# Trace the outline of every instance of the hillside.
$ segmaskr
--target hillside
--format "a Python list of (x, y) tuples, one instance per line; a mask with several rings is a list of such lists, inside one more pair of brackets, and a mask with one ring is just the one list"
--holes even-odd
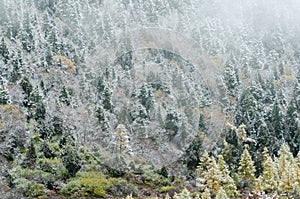
[[(150, 1), (128, 0), (64, 0), (1, 0), (0, 5), (0, 182), (0, 197), (5, 198), (38, 197), (125, 197), (131, 194), (136, 197), (175, 195), (173, 193), (189, 194), (194, 197), (198, 194), (202, 198), (209, 193), (213, 199), (225, 191), (229, 198), (238, 198), (249, 193), (257, 194), (299, 196), (300, 178), (299, 150), (300, 144), (300, 36), (300, 4), (293, 0), (284, 1), (276, 0), (247, 0), (240, 2), (229, 0), (200, 1), (196, 0), (154, 0)], [(220, 171), (215, 171), (214, 179), (225, 178), (229, 181), (214, 181), (217, 186), (210, 184), (209, 171), (216, 169), (217, 164)], [(273, 184), (266, 179), (267, 164), (276, 171)], [(249, 175), (243, 174), (243, 164), (253, 165)], [(282, 177), (291, 175), (288, 182)], [(281, 166), (291, 170), (280, 171)]]

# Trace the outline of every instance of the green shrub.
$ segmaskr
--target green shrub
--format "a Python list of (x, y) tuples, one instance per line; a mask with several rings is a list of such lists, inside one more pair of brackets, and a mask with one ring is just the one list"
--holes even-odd
[(176, 187), (172, 186), (165, 186), (158, 188), (158, 192), (161, 193), (166, 193), (171, 191), (175, 191), (178, 189)]
[(113, 186), (114, 180), (112, 179), (106, 179), (103, 175), (102, 173), (92, 172), (82, 172), (84, 173), (79, 173), (77, 174), (75, 179), (71, 181), (61, 190), (61, 194), (67, 196), (71, 196), (75, 193), (81, 195), (79, 196), (96, 197), (104, 197), (109, 189)]
[(147, 171), (141, 175), (145, 178), (144, 183), (145, 185), (153, 188), (156, 187), (161, 186), (165, 186), (170, 185), (170, 181), (166, 178), (152, 171)]
[(138, 196), (138, 191), (137, 187), (125, 180), (121, 178), (116, 178), (114, 182), (112, 187), (109, 189), (109, 193), (114, 196), (124, 196), (131, 195), (135, 197)]
[(66, 179), (67, 175), (68, 175), (68, 171), (67, 170), (64, 166), (61, 160), (61, 159), (56, 158), (52, 159), (48, 159), (44, 158), (43, 159), (39, 159), (37, 162), (36, 168), (41, 170), (45, 172), (48, 172), (54, 175), (55, 175), (56, 178), (62, 179)]
[(14, 181), (14, 182), (16, 186), (17, 190), (24, 194), (27, 197), (31, 197), (36, 198), (34, 197), (42, 196), (46, 194), (46, 189), (43, 184), (38, 183), (34, 181), (23, 178), (19, 178)]
[(56, 179), (54, 175), (50, 173), (42, 171), (43, 170), (35, 170), (27, 169), (29, 168), (24, 169), (19, 166), (16, 166), (16, 167), (11, 170), (10, 169), (10, 174), (13, 180), (12, 180), (15, 185), (17, 181), (18, 183), (18, 179), (25, 179), (34, 182), (42, 184), (51, 189), (53, 186)]
[(60, 156), (65, 167), (68, 171), (71, 176), (75, 176), (75, 174), (80, 170), (82, 163), (81, 165), (81, 160), (79, 155), (77, 151), (77, 148), (68, 144), (61, 150), (61, 152)]

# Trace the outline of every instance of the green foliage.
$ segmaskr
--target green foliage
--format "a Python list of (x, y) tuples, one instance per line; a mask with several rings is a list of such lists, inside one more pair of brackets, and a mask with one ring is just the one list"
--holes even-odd
[(218, 158), (218, 167), (222, 174), (222, 187), (223, 187), (225, 191), (227, 196), (229, 197), (233, 197), (237, 195), (237, 188), (234, 181), (231, 177), (230, 174), (230, 170), (229, 172), (228, 167), (226, 163), (223, 158), (223, 156), (219, 155)]
[(86, 197), (104, 197), (107, 193), (108, 190), (112, 187), (114, 183), (114, 179), (107, 179), (100, 173), (89, 172), (86, 172), (82, 173), (78, 173), (75, 179), (74, 179), (67, 183), (67, 185), (61, 190), (61, 194), (65, 195), (66, 196), (71, 196), (74, 194), (78, 194), (79, 196)]
[(247, 149), (248, 148), (245, 148), (241, 157), (239, 169), (238, 167), (239, 172), (238, 175), (239, 173), (240, 186), (244, 189), (248, 189), (252, 190), (254, 187), (256, 178), (255, 177), (255, 170), (254, 163)]
[(223, 144), (223, 148), (221, 152), (222, 155), (230, 170), (230, 171), (235, 172), (239, 171), (238, 170), (238, 166), (242, 152), (243, 150), (240, 141), (239, 143), (239, 139), (235, 130), (231, 129), (229, 129), (226, 135), (226, 139)]
[(107, 88), (105, 88), (103, 95), (103, 102), (102, 100), (103, 107), (105, 110), (112, 111), (112, 106), (111, 95), (111, 91)]
[(21, 72), (20, 70), (23, 64), (23, 62), (21, 57), (21, 53), (19, 50), (18, 54), (14, 54), (12, 60), (12, 65), (13, 69), (10, 74), (10, 81), (14, 83), (16, 83), (16, 82), (21, 76)]
[(0, 85), (0, 105), (3, 105), (8, 103), (9, 101), (9, 94), (7, 90), (5, 89), (3, 85)]
[(235, 116), (235, 123), (238, 127), (239, 126), (243, 124), (246, 125), (246, 130), (248, 133), (253, 132), (255, 132), (255, 128), (257, 124), (254, 122), (258, 122), (261, 117), (260, 105), (253, 93), (251, 87), (250, 87), (246, 89), (245, 89), (241, 95), (238, 101), (237, 108)]
[(61, 102), (67, 105), (68, 107), (71, 103), (71, 96), (69, 92), (66, 88), (65, 85), (62, 89), (61, 93), (59, 97), (60, 102)]
[(25, 179), (32, 182), (36, 183), (41, 184), (45, 187), (52, 189), (56, 180), (55, 175), (51, 174), (52, 173), (45, 172), (41, 170), (37, 169), (22, 168), (19, 166), (17, 166), (15, 167), (9, 171), (10, 176), (12, 177), (12, 183), (17, 185), (19, 181), (17, 180), (21, 179)]
[(296, 156), (299, 150), (300, 136), (300, 130), (299, 121), (298, 123), (300, 115), (298, 116), (299, 109), (297, 110), (296, 102), (293, 98), (289, 103), (287, 110), (285, 121), (286, 128), (286, 132), (284, 134), (284, 138), (285, 140), (289, 145), (294, 156)]
[(201, 195), (201, 199), (211, 199), (211, 197), (210, 190), (207, 188), (205, 188), (203, 193)]
[(38, 102), (35, 106), (35, 110), (34, 117), (35, 120), (44, 120), (46, 115), (46, 109), (43, 103), (42, 102)]
[(53, 133), (56, 135), (61, 136), (65, 130), (64, 126), (63, 125), (63, 121), (60, 117), (54, 116), (56, 117), (53, 117), (52, 121), (51, 121), (53, 129)]
[(82, 167), (81, 162), (80, 156), (79, 156), (76, 148), (75, 147), (68, 144), (62, 149), (60, 156), (65, 167), (68, 171), (71, 176), (75, 176), (75, 175), (80, 169)]
[(207, 124), (208, 126), (206, 119), (207, 119), (203, 113), (200, 113), (198, 125), (198, 129), (200, 132), (204, 132), (206, 133), (208, 129), (208, 128)]
[(211, 157), (211, 160), (208, 166), (208, 167), (207, 171), (204, 172), (205, 183), (205, 187), (209, 189), (212, 194), (213, 195), (215, 196), (220, 188), (221, 188), (222, 184), (222, 173), (219, 169), (217, 165), (214, 157)]
[(113, 184), (109, 189), (108, 191), (110, 195), (116, 196), (121, 197), (119, 196), (124, 196), (131, 195), (135, 197), (138, 196), (138, 188), (136, 186), (121, 178), (117, 178), (113, 180)]
[(55, 175), (56, 178), (61, 179), (61, 180), (66, 179), (68, 172), (64, 166), (62, 160), (57, 158), (51, 159), (43, 158), (39, 158), (41, 159), (38, 159), (36, 164), (36, 168), (45, 172), (51, 173), (51, 174)]
[(224, 79), (227, 91), (229, 96), (237, 97), (238, 91), (238, 87), (240, 83), (239, 80), (238, 74), (236, 70), (233, 65), (233, 61), (231, 60), (232, 61), (227, 61), (227, 63), (225, 65), (224, 75)]
[(178, 195), (178, 199), (191, 199), (190, 193), (185, 187)]
[(9, 60), (9, 51), (7, 47), (6, 43), (4, 39), (4, 38), (3, 36), (1, 41), (0, 48), (0, 54), (2, 57), (5, 64), (7, 64)]
[(158, 193), (166, 193), (172, 191), (176, 192), (178, 189), (177, 187), (173, 186), (162, 186), (164, 187), (159, 187), (158, 189)]
[(96, 116), (98, 120), (101, 124), (104, 124), (106, 116), (105, 118), (105, 111), (103, 107), (98, 107), (96, 110)]
[(169, 112), (166, 117), (165, 125), (165, 129), (170, 132), (168, 133), (173, 136), (176, 135), (179, 129), (179, 125), (178, 124), (179, 120), (179, 116), (177, 112), (175, 111), (171, 111), (173, 112)]
[(26, 77), (24, 77), (21, 82), (20, 84), (24, 92), (27, 96), (31, 96), (30, 95), (33, 90), (33, 87), (28, 78)]
[(287, 143), (284, 143), (281, 147), (279, 152), (280, 156), (279, 157), (275, 162), (276, 162), (279, 179), (278, 185), (279, 191), (280, 192), (282, 193), (287, 192), (289, 193), (293, 191), (294, 187), (296, 170), (295, 169), (295, 165), (293, 156), (290, 151), (290, 149)]
[(118, 63), (122, 66), (123, 70), (128, 70), (132, 69), (132, 68), (134, 65), (132, 58), (133, 60), (133, 52), (129, 52), (125, 54), (118, 59)]
[(186, 163), (188, 168), (189, 169), (193, 171), (196, 169), (200, 162), (201, 153), (203, 152), (202, 146), (203, 142), (203, 137), (202, 139), (200, 135), (197, 135), (192, 142), (188, 148), (187, 148), (185, 156), (186, 157), (185, 160)]
[(278, 184), (277, 183), (278, 178), (276, 168), (274, 163), (272, 159), (269, 155), (267, 150), (265, 147), (264, 154), (263, 171), (260, 177), (261, 177), (261, 182), (263, 190), (267, 193), (275, 193), (275, 192), (277, 189)]
[(169, 186), (170, 184), (169, 180), (166, 178), (151, 170), (147, 170), (141, 175), (144, 177), (144, 181), (145, 185), (151, 188), (154, 188), (162, 186)]
[(217, 193), (216, 198), (217, 199), (229, 199), (229, 198), (226, 194), (226, 193), (223, 188), (220, 188)]
[(100, 76), (98, 80), (97, 89), (100, 94), (102, 94), (104, 91), (105, 87), (104, 80), (102, 76)]
[(210, 161), (211, 163), (211, 158), (206, 150), (205, 150), (201, 157), (200, 158), (200, 162), (197, 168), (197, 172), (198, 176), (203, 176), (205, 171), (207, 171), (209, 167)]
[(146, 109), (148, 111), (152, 108), (154, 103), (154, 99), (153, 99), (154, 97), (152, 91), (152, 87), (149, 85), (146, 84), (144, 85), (140, 88), (138, 98), (139, 98), (141, 103)]
[(35, 198), (37, 197), (46, 195), (46, 190), (43, 184), (38, 183), (34, 181), (25, 179), (26, 178), (19, 178), (15, 180), (16, 189), (25, 195), (26, 197)]
[(29, 144), (26, 150), (25, 158), (23, 162), (27, 167), (31, 167), (32, 168), (35, 164), (37, 156), (35, 147), (34, 143), (34, 139), (30, 140)]

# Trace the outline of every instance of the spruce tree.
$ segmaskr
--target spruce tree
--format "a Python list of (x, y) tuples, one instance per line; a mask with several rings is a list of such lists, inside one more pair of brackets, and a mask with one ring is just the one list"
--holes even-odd
[(75, 176), (75, 174), (79, 171), (82, 166), (81, 159), (77, 151), (77, 148), (73, 146), (71, 146), (68, 142), (61, 151), (60, 158), (61, 158), (63, 163), (65, 167), (68, 171), (70, 175), (71, 176)]
[(239, 126), (243, 124), (246, 125), (246, 131), (250, 134), (255, 133), (257, 130), (258, 126), (257, 122), (259, 122), (262, 117), (261, 116), (261, 112), (259, 104), (259, 102), (257, 101), (249, 88), (247, 88), (242, 94), (238, 101), (236, 110), (235, 119), (235, 125)]
[(203, 193), (201, 195), (201, 199), (211, 199), (211, 197), (210, 190), (207, 188), (205, 188)]
[(232, 61), (227, 61), (226, 65), (225, 63), (224, 78), (225, 84), (229, 95), (233, 97), (237, 97), (238, 93), (239, 80), (237, 72), (233, 65)]
[(26, 77), (24, 77), (21, 82), (20, 84), (26, 96), (30, 96), (31, 92), (33, 91), (33, 87), (28, 78)]
[(283, 143), (279, 151), (280, 156), (279, 157), (276, 161), (276, 163), (279, 179), (278, 188), (280, 193), (291, 193), (293, 190), (296, 178), (296, 171), (294, 159), (289, 147), (287, 143)]
[(289, 103), (287, 110), (285, 122), (286, 127), (285, 129), (284, 138), (285, 140), (289, 145), (294, 156), (296, 156), (299, 150), (300, 132), (300, 123), (297, 111), (296, 103), (294, 99), (292, 99)]
[(271, 132), (270, 132), (267, 124), (264, 120), (259, 127), (258, 129), (257, 138), (257, 143), (258, 149), (261, 153), (265, 147), (272, 149), (270, 150), (271, 152), (269, 153), (274, 154), (275, 152), (275, 150), (273, 145), (276, 139), (275, 136), (272, 136)]
[(171, 198), (168, 193), (167, 193), (164, 199), (171, 199)]
[(60, 101), (68, 106), (72, 103), (71, 102), (70, 95), (68, 91), (65, 87), (64, 85), (61, 92), (61, 93), (59, 97), (59, 99)]
[(247, 148), (245, 148), (241, 156), (240, 165), (238, 169), (239, 181), (241, 187), (250, 191), (254, 188), (255, 180), (255, 169), (254, 164)]
[(262, 181), (261, 177), (258, 177), (256, 181), (254, 192), (257, 193), (262, 193), (263, 191)]
[(236, 196), (237, 192), (237, 188), (233, 179), (231, 178), (230, 173), (228, 169), (228, 167), (226, 163), (223, 158), (223, 156), (219, 155), (218, 158), (218, 167), (222, 174), (222, 187), (223, 187), (225, 191), (227, 196), (232, 197)]
[(182, 199), (191, 199), (190, 193), (185, 187), (182, 192), (179, 194), (178, 195), (179, 198)]
[(209, 166), (208, 164), (208, 169), (205, 173), (204, 171), (205, 185), (206, 189), (207, 188), (211, 191), (212, 195), (216, 196), (217, 193), (220, 188), (221, 188), (222, 184), (222, 173), (219, 169), (217, 165), (214, 157), (211, 157), (211, 160)]
[(9, 101), (9, 97), (10, 99), (7, 89), (5, 89), (4, 85), (0, 85), (0, 105), (3, 105), (8, 103)]
[(229, 199), (229, 198), (226, 193), (224, 189), (221, 187), (218, 191), (216, 197), (216, 199)]
[[(282, 140), (283, 138), (283, 133), (284, 135), (283, 128), (283, 123), (284, 123), (283, 119), (284, 119), (281, 108), (278, 101), (275, 101), (275, 103), (272, 110), (272, 125), (270, 125), (274, 128), (272, 129), (275, 136), (278, 140)], [(274, 143), (272, 144), (276, 144), (278, 143)]]
[(111, 96), (111, 92), (109, 88), (105, 88), (103, 95), (103, 99), (102, 103), (105, 110), (106, 109), (108, 111), (112, 112), (112, 105)]
[(205, 170), (206, 172), (211, 161), (211, 159), (207, 151), (205, 150), (201, 157), (200, 158), (200, 162), (198, 168), (197, 166), (197, 171), (198, 175), (202, 175)]
[(23, 162), (24, 166), (31, 168), (33, 168), (35, 165), (37, 157), (37, 154), (36, 149), (34, 143), (34, 139), (30, 139), (29, 144), (26, 150), (25, 158)]
[(298, 154), (295, 160), (296, 176), (295, 184), (295, 188), (294, 188), (296, 192), (296, 193), (300, 194), (300, 152), (298, 152)]
[(275, 193), (277, 189), (277, 173), (276, 168), (272, 159), (269, 155), (268, 152), (267, 147), (266, 149), (265, 147), (264, 152), (263, 172), (260, 177), (263, 190), (267, 193)]
[(1, 41), (0, 48), (0, 54), (2, 57), (5, 64), (7, 64), (9, 60), (9, 51), (7, 47), (6, 43), (4, 39), (4, 38), (3, 36)]
[(211, 161), (211, 158), (209, 156), (207, 151), (205, 150), (203, 154), (200, 158), (200, 161), (196, 171), (197, 175), (197, 180), (196, 178), (197, 186), (201, 189), (199, 190), (204, 190), (205, 186), (205, 172), (207, 172), (209, 165)]

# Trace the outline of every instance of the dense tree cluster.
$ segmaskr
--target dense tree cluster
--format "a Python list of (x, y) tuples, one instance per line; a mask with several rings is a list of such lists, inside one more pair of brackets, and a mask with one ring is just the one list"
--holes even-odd
[(299, 160), (299, 152), (297, 157), (294, 158), (287, 143), (284, 143), (280, 148), (278, 155), (271, 157), (266, 147), (263, 153), (264, 158), (262, 164), (262, 172), (257, 178), (255, 175), (255, 168), (254, 163), (248, 149), (248, 145), (245, 145), (238, 164), (238, 171), (228, 169), (227, 163), (224, 160), (224, 154), (217, 157), (217, 163), (214, 157), (204, 153), (201, 159), (199, 167), (197, 169), (197, 185), (202, 193), (202, 198), (208, 198), (207, 193), (209, 192), (210, 197), (216, 196), (217, 199), (220, 191), (223, 191), (227, 198), (234, 198), (247, 193), (254, 193), (260, 195), (267, 195), (271, 196), (276, 195), (280, 196), (287, 195), (290, 197), (297, 197), (299, 194), (300, 183), (298, 174), (299, 166), (298, 162)]

